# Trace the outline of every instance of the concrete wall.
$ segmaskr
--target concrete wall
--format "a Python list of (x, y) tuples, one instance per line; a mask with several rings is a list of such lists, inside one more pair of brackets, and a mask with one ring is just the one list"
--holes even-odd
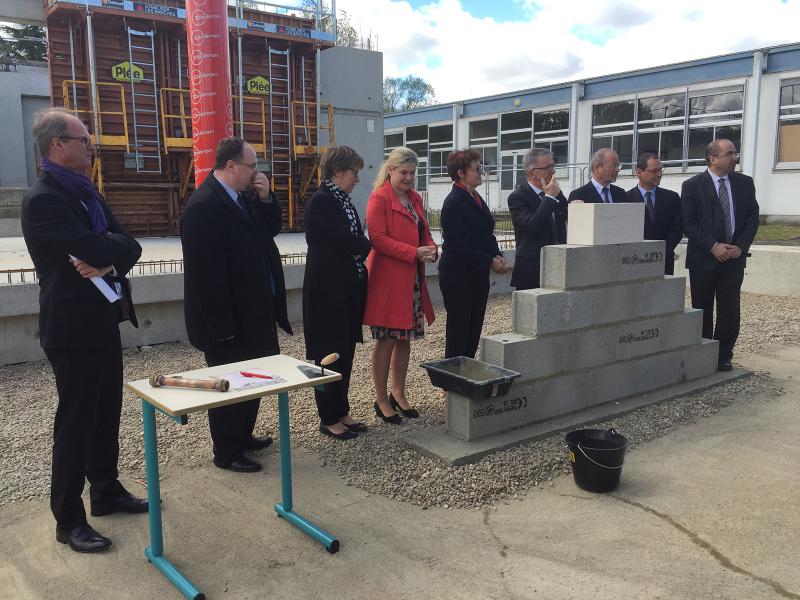
[[(131, 279), (132, 291), (140, 326), (137, 330), (127, 322), (121, 325), (123, 347), (149, 345), (187, 339), (184, 323), (183, 308), (183, 273), (173, 274), (135, 277)], [(37, 283), (20, 285), (0, 286), (0, 365), (44, 359), (44, 354), (39, 346), (38, 315), (39, 305), (38, 301), (39, 287)], [(302, 287), (305, 265), (285, 265), (284, 272), (286, 281), (289, 318), (291, 322), (302, 322)], [(429, 290), (434, 303), (441, 303), (441, 295), (438, 285), (437, 265), (426, 265)], [(511, 292), (510, 273), (502, 276), (493, 275), (492, 294), (507, 294)], [(504, 254), (513, 261), (513, 251)]]
[(4, 151), (0, 159), (0, 237), (21, 236), (21, 230), (19, 220), (21, 199), (28, 187), (35, 177), (36, 165), (34, 148), (30, 134), (34, 112), (50, 105), (48, 70), (46, 66), (17, 65), (16, 70), (0, 71), (0, 129), (3, 133)]
[(363, 218), (373, 183), (383, 159), (382, 53), (341, 47), (334, 47), (321, 52), (321, 102), (331, 103), (334, 108), (335, 144), (352, 146), (364, 158), (365, 164), (360, 173), (360, 182), (353, 191), (352, 197), (360, 214)]
[[(0, 188), (27, 188), (30, 182), (28, 176), (30, 171), (28, 162), (32, 163), (32, 146), (26, 143), (26, 139), (30, 140), (30, 110), (23, 110), (33, 106), (42, 107), (50, 105), (50, 96), (47, 66), (18, 65), (16, 71), (0, 71), (0, 129), (3, 133), (4, 150), (0, 163)], [(31, 151), (25, 153), (28, 146)]]

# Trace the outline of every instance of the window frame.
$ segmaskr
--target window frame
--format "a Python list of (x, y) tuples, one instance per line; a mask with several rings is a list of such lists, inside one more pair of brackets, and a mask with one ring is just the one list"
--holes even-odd
[[(643, 91), (612, 97), (604, 98), (592, 104), (590, 108), (590, 148), (594, 148), (594, 139), (600, 137), (611, 137), (632, 134), (632, 152), (631, 175), (635, 174), (635, 164), (639, 153), (639, 134), (659, 132), (659, 154), (661, 147), (661, 133), (671, 131), (682, 131), (683, 139), (681, 160), (676, 159), (664, 165), (665, 173), (680, 174), (699, 172), (706, 168), (703, 160), (689, 158), (689, 138), (691, 130), (709, 127), (716, 129), (722, 127), (738, 127), (740, 132), (740, 143), (744, 131), (745, 111), (747, 104), (747, 84), (745, 80), (735, 80), (722, 83), (716, 82), (703, 84)], [(669, 117), (653, 120), (649, 119), (644, 122), (661, 121), (670, 121), (669, 126), (640, 128), (638, 119), (639, 109), (639, 100), (661, 95), (665, 96), (684, 94), (684, 117)], [(691, 117), (690, 100), (696, 97), (716, 95), (732, 92), (742, 92), (742, 110), (722, 111), (711, 116), (725, 117), (727, 115), (738, 115), (733, 119), (717, 119), (706, 122), (692, 122)], [(595, 107), (604, 104), (626, 101), (634, 101), (634, 122), (623, 122), (597, 126), (593, 125)], [(632, 126), (632, 129), (613, 131), (614, 127)], [(741, 161), (737, 168), (741, 169)]]
[(781, 171), (800, 170), (800, 161), (780, 161), (780, 147), (781, 121), (787, 121), (800, 120), (800, 113), (793, 115), (781, 115), (781, 110), (788, 108), (796, 108), (800, 109), (800, 104), (781, 105), (781, 91), (784, 86), (789, 85), (800, 85), (800, 75), (779, 79), (778, 85), (777, 102), (777, 113), (773, 170)]

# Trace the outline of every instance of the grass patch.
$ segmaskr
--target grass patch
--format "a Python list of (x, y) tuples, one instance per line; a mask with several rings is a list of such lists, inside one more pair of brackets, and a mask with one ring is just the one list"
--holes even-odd
[(755, 239), (758, 241), (785, 241), (800, 237), (800, 225), (782, 224), (765, 224), (760, 225)]

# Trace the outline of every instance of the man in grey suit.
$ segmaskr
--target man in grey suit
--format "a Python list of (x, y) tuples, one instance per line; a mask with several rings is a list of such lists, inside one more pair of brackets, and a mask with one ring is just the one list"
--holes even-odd
[[(683, 227), (688, 239), (686, 266), (689, 271), (692, 307), (703, 309), (703, 337), (719, 340), (719, 369), (725, 372), (732, 369), (731, 360), (740, 325), (740, 293), (743, 280), (747, 253), (758, 229), (759, 210), (752, 178), (735, 171), (739, 156), (733, 143), (726, 139), (715, 139), (707, 146), (705, 155), (707, 170), (685, 181), (682, 187), (681, 200)], [(715, 297), (717, 314), (715, 325), (713, 318)]]
[(525, 156), (524, 164), (527, 180), (511, 193), (507, 201), (513, 222), (516, 244), (516, 257), (510, 284), (518, 290), (537, 288), (540, 284), (540, 257), (542, 246), (566, 243), (566, 212), (567, 202), (555, 177), (555, 165), (552, 152), (548, 149), (533, 148)]

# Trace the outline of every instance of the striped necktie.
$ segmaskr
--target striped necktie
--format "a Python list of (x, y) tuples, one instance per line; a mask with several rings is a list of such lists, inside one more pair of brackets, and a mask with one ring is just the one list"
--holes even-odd
[(602, 189), (603, 195), (603, 199), (604, 203), (611, 203), (611, 199), (609, 197), (609, 188), (607, 187), (603, 187)]
[(730, 243), (732, 239), (731, 212), (730, 213), (729, 199), (727, 187), (725, 184), (725, 177), (719, 179), (719, 200), (723, 215), (725, 231), (725, 242)]

